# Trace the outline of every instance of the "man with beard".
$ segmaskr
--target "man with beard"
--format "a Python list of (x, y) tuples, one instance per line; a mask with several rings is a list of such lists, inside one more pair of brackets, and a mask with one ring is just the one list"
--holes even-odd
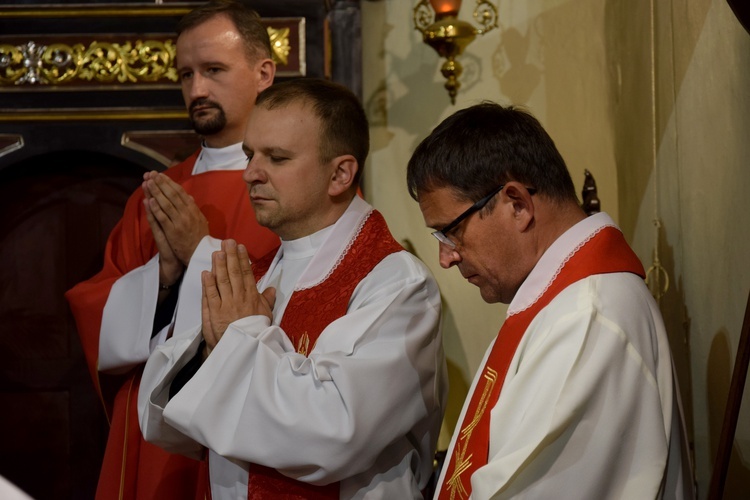
[(272, 84), (275, 72), (268, 35), (257, 13), (234, 1), (215, 0), (187, 14), (177, 26), (177, 67), (191, 123), (203, 140), (201, 149), (184, 162), (162, 173), (146, 172), (142, 187), (129, 198), (123, 217), (110, 234), (105, 251), (103, 268), (97, 275), (68, 291), (66, 295), (74, 315), (92, 376), (109, 414), (111, 426), (97, 491), (97, 498), (190, 498), (201, 489), (199, 482), (201, 462), (170, 454), (143, 441), (138, 424), (136, 404), (141, 371), (150, 352), (168, 338), (171, 323), (180, 328), (200, 324), (201, 271), (211, 267), (211, 253), (219, 247), (221, 239), (230, 237), (244, 243), (252, 259), (262, 256), (279, 244), (276, 235), (257, 224), (241, 175), (248, 161), (241, 148), (245, 125), (258, 93)]

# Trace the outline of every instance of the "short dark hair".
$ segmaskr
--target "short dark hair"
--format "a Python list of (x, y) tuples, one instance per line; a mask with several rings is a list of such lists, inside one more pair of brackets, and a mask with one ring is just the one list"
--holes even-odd
[(249, 60), (272, 58), (272, 49), (267, 29), (262, 24), (258, 13), (240, 1), (234, 0), (213, 0), (196, 8), (184, 16), (178, 23), (176, 30), (178, 36), (184, 32), (196, 27), (213, 18), (220, 15), (225, 15), (232, 21), (243, 40)]
[(358, 162), (358, 170), (353, 184), (359, 182), (369, 150), (369, 126), (364, 110), (356, 95), (344, 86), (325, 80), (314, 78), (299, 78), (272, 85), (259, 94), (255, 105), (269, 110), (297, 102), (310, 104), (316, 117), (321, 121), (322, 126), (320, 134), (320, 159), (324, 163), (344, 154), (352, 154)]
[(573, 183), (564, 161), (551, 138), (536, 118), (525, 110), (512, 106), (505, 107), (492, 102), (486, 101), (480, 104), (458, 111), (445, 120), (426, 138), (419, 144), (408, 163), (407, 172), (407, 184), (411, 196), (417, 201), (420, 193), (428, 192), (448, 186), (467, 200), (476, 201), (487, 195), (494, 188), (509, 181), (517, 181), (554, 200), (563, 201), (577, 200)]

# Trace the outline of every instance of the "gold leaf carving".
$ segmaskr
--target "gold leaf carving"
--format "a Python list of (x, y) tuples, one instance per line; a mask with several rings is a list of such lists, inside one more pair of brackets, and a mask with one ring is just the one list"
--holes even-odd
[(23, 65), (24, 55), (20, 48), (10, 45), (4, 44), (0, 44), (0, 83), (5, 84), (11, 84), (19, 79), (25, 74), (27, 70)]
[(271, 27), (267, 27), (267, 31), (271, 42), (273, 60), (278, 64), (288, 65), (288, 56), (291, 50), (290, 46), (289, 37), (290, 30), (287, 26), (286, 28), (275, 29)]
[(106, 83), (118, 82), (123, 83), (154, 82), (164, 79), (175, 82), (179, 79), (173, 64), (175, 56), (175, 47), (171, 40), (162, 41), (150, 40), (143, 41), (138, 40), (134, 42), (115, 43), (92, 41), (87, 48), (82, 44), (69, 45), (60, 43), (42, 47), (30, 42), (23, 46), (0, 45), (0, 83), (9, 84), (39, 83), (56, 85), (68, 83), (76, 79)]
[[(92, 41), (87, 45), (80, 43), (70, 45), (63, 43), (54, 43), (47, 45), (31, 41), (21, 45), (0, 44), (0, 86), (32, 84), (47, 85), (63, 85), (83, 81), (104, 84), (124, 84), (151, 83), (163, 81), (179, 82), (175, 66), (176, 47), (172, 40), (137, 40), (116, 42)], [(277, 64), (287, 65), (291, 48), (289, 27), (277, 28), (267, 27), (272, 49), (272, 57)]]

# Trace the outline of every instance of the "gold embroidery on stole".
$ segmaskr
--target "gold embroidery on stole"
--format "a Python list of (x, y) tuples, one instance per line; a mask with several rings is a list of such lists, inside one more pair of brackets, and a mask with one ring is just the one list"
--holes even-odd
[(466, 457), (465, 456), (473, 431), (480, 421), (487, 408), (492, 390), (497, 381), (497, 371), (487, 366), (483, 376), (485, 381), (481, 397), (479, 401), (474, 415), (472, 419), (461, 431), (461, 435), (456, 444), (455, 457), (455, 468), (453, 473), (448, 482), (448, 488), (450, 492), (450, 500), (456, 499), (457, 494), (460, 499), (468, 498), (468, 493), (463, 484), (461, 475), (471, 466), (473, 454)]
[(297, 343), (296, 350), (299, 353), (307, 357), (309, 350), (309, 337), (307, 332), (304, 332), (299, 339)]

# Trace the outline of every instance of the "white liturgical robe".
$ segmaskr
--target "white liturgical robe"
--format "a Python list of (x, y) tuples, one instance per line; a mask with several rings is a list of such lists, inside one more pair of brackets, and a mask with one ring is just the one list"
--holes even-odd
[(340, 481), (340, 498), (418, 498), (432, 471), (433, 454), (442, 419), (447, 389), (443, 354), (439, 332), (440, 298), (436, 283), (424, 265), (405, 250), (388, 255), (356, 286), (345, 315), (326, 326), (307, 357), (296, 352), (286, 333), (278, 326), (292, 291), (307, 289), (325, 280), (339, 262), (373, 208), (357, 196), (336, 224), (308, 237), (284, 243), (258, 287), (278, 286), (273, 323), (263, 316), (253, 316), (233, 322), (196, 374), (170, 401), (167, 394), (174, 376), (195, 354), (202, 338), (199, 330), (180, 331), (152, 354), (143, 373), (138, 407), (144, 437), (169, 450), (199, 457), (204, 446), (211, 450), (209, 461), (212, 493), (215, 499), (246, 498), (248, 462), (264, 465), (305, 483), (324, 484)]
[[(641, 277), (627, 272), (589, 276), (567, 287), (536, 315), (522, 338), (509, 367), (500, 395), (490, 414), (489, 461), (471, 476), (472, 499), (532, 498), (537, 499), (616, 499), (693, 498), (693, 487), (683, 423), (673, 371), (669, 344), (659, 310)], [(532, 307), (570, 256), (602, 227), (615, 225), (609, 216), (602, 213), (587, 218), (566, 232), (546, 251), (510, 303), (507, 314), (511, 316)], [(455, 445), (455, 434), (448, 456)], [(475, 378), (471, 391), (478, 385)]]

